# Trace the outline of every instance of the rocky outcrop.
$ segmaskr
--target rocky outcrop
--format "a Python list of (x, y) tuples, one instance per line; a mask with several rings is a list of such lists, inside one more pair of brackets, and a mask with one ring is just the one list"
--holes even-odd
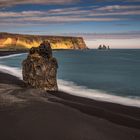
[(102, 45), (104, 46), (100, 45), (99, 45), (98, 49), (101, 50), (109, 50), (111, 48), (108, 46)]
[(32, 35), (26, 35), (16, 34), (4, 33), (0, 33), (0, 49), (15, 50), (19, 50), (30, 49), (32, 46), (37, 47), (45, 40), (45, 41), (49, 41), (51, 44), (52, 49), (87, 49), (86, 45), (82, 37), (72, 37), (56, 36), (48, 36)]
[(42, 89), (46, 91), (54, 91), (58, 90), (56, 75), (57, 77), (57, 70), (58, 66), (57, 61), (52, 55), (52, 51), (50, 43), (49, 43), (45, 41), (43, 43), (42, 42), (38, 48), (33, 47), (31, 48), (27, 57), (28, 58), (24, 60), (22, 64), (22, 69), (23, 79), (26, 85), (29, 86), (36, 88)]

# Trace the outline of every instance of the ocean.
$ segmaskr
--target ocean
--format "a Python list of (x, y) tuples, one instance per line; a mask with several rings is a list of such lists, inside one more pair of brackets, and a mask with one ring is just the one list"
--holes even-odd
[[(76, 50), (54, 51), (53, 53), (54, 57), (56, 57), (58, 61), (58, 65), (59, 65), (57, 77), (58, 77), (58, 83), (59, 89), (73, 95), (92, 99), (105, 101), (132, 106), (140, 107), (140, 49), (123, 49), (101, 50), (92, 50)], [(0, 57), (0, 71), (14, 75), (22, 79), (21, 69), (21, 65), (22, 61), (26, 58), (27, 54), (17, 54), (6, 56)]]

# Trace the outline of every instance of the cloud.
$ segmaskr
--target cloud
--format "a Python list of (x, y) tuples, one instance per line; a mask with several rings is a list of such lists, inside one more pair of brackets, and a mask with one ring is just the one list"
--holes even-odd
[(120, 2), (124, 3), (135, 2), (140, 2), (140, 0), (122, 0), (124, 1), (120, 0), (94, 0), (94, 2)]
[(140, 5), (110, 5), (108, 6), (104, 6), (93, 9), (91, 13), (90, 12), (89, 16), (127, 16), (128, 14), (128, 16), (132, 15), (130, 16), (140, 15)]
[(80, 0), (33, 0), (35, 1), (31, 0), (1, 0), (0, 3), (0, 7), (6, 7), (15, 5), (28, 4), (68, 4), (77, 2)]
[(115, 21), (134, 20), (139, 20), (140, 10), (140, 5), (112, 5), (108, 6), (89, 6), (85, 8), (86, 7), (76, 7), (62, 8), (52, 9), (44, 11), (23, 11), (19, 12), (7, 11), (0, 11), (0, 25), (2, 26), (6, 25), (5, 26), (10, 23), (10, 25), (15, 24), (21, 25), (26, 24), (31, 25), (36, 24), (34, 25), (46, 24), (55, 23), (53, 24), (60, 23), (64, 23), (83, 22), (92, 22), (99, 21), (101, 22), (106, 21), (104, 22)]
[(121, 20), (120, 18), (108, 17), (95, 17), (89, 16), (91, 17), (86, 16), (90, 13), (90, 10), (82, 10), (81, 8), (75, 7), (77, 8), (69, 8), (57, 9), (45, 11), (31, 11), (13, 12), (0, 12), (0, 25), (3, 25), (9, 23), (12, 25), (13, 24), (33, 24), (37, 25), (38, 24), (58, 23), (63, 23), (80, 22), (86, 22), (103, 21), (116, 21)]
[[(12, 23), (15, 24), (19, 23), (24, 24), (22, 23), (27, 24), (40, 24), (55, 23), (55, 24), (58, 23), (68, 23), (75, 22), (96, 21), (116, 21), (121, 19), (118, 18), (103, 18), (105, 17), (100, 18), (88, 17), (83, 17), (75, 15), (67, 16), (45, 16), (45, 15), (43, 12), (41, 15), (37, 16), (36, 15), (34, 16), (23, 16), (27, 14), (28, 13), (24, 14), (22, 12), (20, 16), (20, 13), (8, 13), (10, 14), (6, 13), (2, 14), (0, 12), (0, 18), (2, 15), (2, 17), (4, 16), (9, 18), (3, 18), (0, 23), (0, 25), (3, 23), (9, 23), (9, 21), (12, 25)], [(12, 17), (7, 17), (10, 15)], [(40, 14), (39, 12), (38, 14)]]
[[(120, 12), (122, 11), (117, 12), (113, 12), (109, 13), (105, 12), (107, 13), (90, 13), (89, 16), (128, 16), (132, 15), (132, 16), (136, 15), (140, 15), (140, 10), (138, 11), (126, 11)], [(130, 19), (130, 18), (129, 17), (129, 19)]]
[(110, 11), (110, 12), (118, 10), (135, 10), (133, 9), (137, 10), (135, 9), (140, 9), (140, 5), (108, 5), (110, 6), (106, 6), (96, 9), (99, 11)]
[(93, 40), (100, 39), (140, 39), (140, 31), (134, 32), (136, 31), (130, 31), (128, 32), (113, 33), (76, 33), (64, 34), (62, 35), (69, 36), (81, 36), (85, 38), (87, 40), (91, 40), (95, 39)]
[(126, 2), (140, 2), (140, 0), (126, 0)]
[(16, 18), (29, 17), (36, 16), (40, 16), (44, 14), (44, 12), (38, 11), (23, 11), (21, 12), (0, 12), (0, 18), (5, 18), (3, 19), (8, 18)]
[(140, 15), (140, 5), (124, 5), (126, 6), (118, 5), (112, 5), (110, 6), (104, 6), (100, 7), (92, 6), (90, 8), (90, 6), (86, 9), (83, 7), (77, 7), (57, 9), (53, 9), (48, 11), (49, 14), (52, 15), (76, 15), (87, 16), (85, 17), (90, 16), (115, 16), (119, 15), (117, 16), (134, 15)]
[(46, 10), (47, 15), (73, 15), (90, 16), (95, 16), (112, 15), (139, 15), (140, 13), (140, 5), (124, 5), (126, 6), (118, 5), (111, 5), (113, 6), (109, 6), (95, 7), (97, 6), (90, 7), (90, 6), (86, 9), (83, 7), (78, 7), (64, 8), (54, 9), (47, 11)]
[(140, 0), (132, 0), (134, 1), (130, 0), (122, 0), (124, 1), (120, 0), (93, 0), (95, 1), (91, 0), (33, 0), (35, 1), (31, 0), (0, 0), (0, 7), (7, 7), (16, 5), (29, 4), (47, 4), (45, 5), (50, 4), (59, 4), (57, 5), (62, 4), (60, 5), (64, 4), (79, 3), (89, 3), (94, 4), (101, 3), (105, 3), (116, 2), (114, 3), (119, 2), (123, 3), (138, 2), (139, 4)]

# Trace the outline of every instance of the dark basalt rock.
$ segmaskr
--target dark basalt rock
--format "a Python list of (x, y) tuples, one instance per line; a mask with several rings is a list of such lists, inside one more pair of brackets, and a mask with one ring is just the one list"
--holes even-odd
[(54, 91), (58, 90), (56, 75), (57, 77), (57, 70), (58, 66), (57, 61), (52, 55), (52, 51), (51, 46), (49, 42), (44, 41), (43, 44), (42, 42), (38, 48), (33, 47), (31, 48), (27, 57), (28, 58), (24, 60), (22, 64), (22, 69), (23, 79), (26, 85), (31, 87), (43, 89), (47, 91)]
[(102, 45), (104, 46), (100, 45), (99, 45), (98, 49), (101, 50), (109, 50), (111, 48), (108, 46)]
[(52, 56), (52, 51), (51, 46), (49, 42), (44, 42), (40, 44), (39, 49), (39, 54), (44, 57), (47, 58), (51, 58)]

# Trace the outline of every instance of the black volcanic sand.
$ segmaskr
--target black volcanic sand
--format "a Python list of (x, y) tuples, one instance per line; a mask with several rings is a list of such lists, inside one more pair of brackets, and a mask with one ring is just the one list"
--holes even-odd
[(0, 49), (0, 56), (5, 56), (14, 54), (27, 53), (28, 51), (29, 50), (24, 50), (12, 51), (1, 51)]
[(63, 92), (45, 92), (37, 89), (27, 88), (22, 81), (15, 77), (11, 75), (0, 73), (0, 140), (140, 140), (140, 108), (132, 107), (125, 106), (111, 103), (97, 101), (73, 96)]

